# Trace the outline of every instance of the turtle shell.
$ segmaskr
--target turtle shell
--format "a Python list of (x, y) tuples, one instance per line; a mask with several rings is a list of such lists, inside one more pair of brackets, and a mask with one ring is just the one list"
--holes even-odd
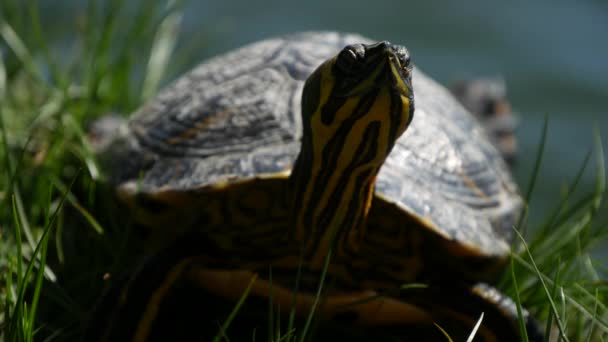
[[(300, 109), (303, 83), (315, 68), (346, 45), (354, 43), (370, 43), (369, 39), (358, 35), (327, 32), (299, 34), (261, 41), (207, 61), (174, 82), (132, 117), (125, 132), (108, 147), (104, 154), (109, 164), (110, 177), (117, 186), (121, 197), (152, 213), (188, 204), (190, 199), (181, 195), (192, 191), (222, 193), (240, 186), (260, 192), (283, 187), (299, 151), (302, 128)], [(477, 268), (480, 260), (491, 261), (473, 272), (485, 273), (508, 253), (510, 236), (522, 204), (517, 188), (501, 156), (490, 142), (483, 127), (448, 91), (415, 67), (412, 78), (415, 100), (415, 116), (409, 128), (397, 142), (378, 175), (370, 216), (370, 245), (377, 236), (387, 237), (382, 241), (395, 241), (394, 246), (378, 246), (378, 249), (393, 248), (396, 253), (405, 253), (408, 247), (399, 244), (402, 226), (413, 224), (432, 236), (430, 245), (419, 245), (414, 253), (434, 253), (438, 264), (450, 265), (449, 255), (459, 255), (459, 263), (469, 263), (471, 269)], [(272, 223), (287, 215), (283, 213), (266, 218)], [(429, 269), (424, 265), (416, 265), (420, 269)]]

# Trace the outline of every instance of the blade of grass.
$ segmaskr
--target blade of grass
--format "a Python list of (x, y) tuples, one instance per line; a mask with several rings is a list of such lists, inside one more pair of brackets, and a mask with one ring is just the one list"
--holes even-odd
[(8, 172), (8, 178), (9, 185), (12, 185), (11, 189), (13, 194), (13, 198), (15, 202), (21, 220), (23, 231), (32, 251), (36, 245), (27, 218), (21, 198), (19, 190), (16, 183), (12, 183), (14, 179), (13, 174), (13, 162), (8, 141), (2, 106), (0, 106), (0, 135), (2, 139), (2, 146), (5, 152), (4, 161), (5, 167)]
[(541, 134), (540, 140), (538, 146), (537, 152), (532, 174), (532, 177), (528, 186), (525, 198), (526, 202), (529, 203), (535, 187), (537, 178), (539, 173), (542, 162), (547, 137), (548, 127), (548, 116), (549, 115), (545, 114)]
[(25, 207), (21, 198), (20, 191), (16, 184), (13, 184), (13, 192), (15, 200), (17, 211), (19, 215), (20, 220), (22, 228), (22, 230), (31, 249), (34, 250), (37, 244), (35, 240), (34, 235), (32, 232), (30, 224), (25, 211)]
[(281, 313), (280, 306), (278, 303), (277, 308), (277, 315), (276, 332), (275, 339), (277, 342), (281, 340)]
[(596, 159), (597, 163), (596, 180), (596, 186), (594, 192), (576, 203), (562, 215), (561, 222), (556, 225), (552, 233), (544, 236), (539, 236), (536, 240), (543, 240), (534, 247), (537, 264), (552, 263), (557, 250), (565, 260), (568, 268), (573, 267), (574, 273), (570, 277), (587, 278), (597, 281), (599, 277), (592, 264), (588, 251), (594, 242), (601, 236), (598, 230), (593, 230), (593, 221), (599, 211), (605, 191), (605, 179), (603, 153), (601, 140), (596, 133)]
[[(573, 306), (581, 313), (590, 318), (593, 316), (590, 310), (580, 303), (574, 299), (572, 295), (565, 293), (565, 299), (569, 304)], [(526, 261), (519, 255), (513, 255), (514, 259), (523, 267), (528, 271), (535, 273), (535, 269), (532, 264)], [(607, 333), (608, 333), (608, 323), (601, 320), (597, 320), (598, 327)], [(577, 284), (573, 284), (573, 288), (578, 290), (585, 294), (589, 299), (589, 297), (593, 298), (593, 295), (589, 294), (585, 289), (581, 287)], [(543, 281), (550, 285), (554, 286), (554, 284), (551, 278), (549, 278), (543, 274), (541, 274)], [(598, 304), (603, 312), (608, 311), (608, 308), (601, 301)]]
[(6, 91), (7, 77), (6, 69), (3, 58), (0, 55), (0, 107), (3, 102), (6, 95)]
[(2, 147), (4, 151), (3, 161), (4, 163), (4, 167), (8, 174), (7, 175), (8, 179), (6, 180), (10, 183), (10, 177), (12, 170), (12, 161), (8, 139), (8, 137), (5, 125), (4, 118), (3, 108), (0, 104), (0, 137), (2, 140)]
[[(99, 23), (95, 22), (90, 23), (93, 28), (86, 33), (90, 35), (89, 40), (92, 44), (92, 49), (90, 55), (90, 64), (87, 75), (89, 74), (87, 87), (88, 93), (88, 102), (96, 103), (98, 99), (100, 85), (107, 73), (110, 67), (110, 54), (111, 56), (110, 45), (111, 39), (115, 34), (118, 19), (120, 18), (120, 11), (123, 7), (124, 1), (111, 0), (107, 5), (108, 9), (100, 14), (102, 17)], [(97, 13), (97, 6), (96, 1), (92, 0), (89, 4), (91, 7), (90, 12), (94, 14), (96, 19)], [(101, 25), (97, 27), (94, 25)], [(98, 27), (102, 28), (100, 31)]]
[(582, 260), (583, 269), (587, 271), (584, 273), (586, 273), (590, 279), (588, 279), (594, 282), (598, 282), (601, 281), (601, 277), (597, 271), (594, 267), (591, 258), (592, 257), (588, 254), (586, 253), (580, 256)]
[(63, 193), (67, 193), (67, 200), (83, 217), (95, 231), (96, 233), (100, 234), (104, 234), (104, 230), (100, 223), (96, 220), (94, 216), (90, 213), (80, 204), (78, 200), (68, 189), (61, 180), (56, 177), (52, 175), (49, 175), (49, 179), (56, 188)]
[(548, 215), (548, 220), (544, 223), (540, 225), (540, 227), (535, 234), (533, 240), (529, 244), (531, 249), (534, 250), (537, 245), (542, 242), (544, 237), (549, 235), (548, 229), (549, 229), (555, 225), (561, 212), (565, 209), (568, 202), (575, 189), (577, 188), (591, 158), (591, 151), (588, 151), (572, 183), (568, 186), (565, 194), (560, 202), (552, 212), (552, 213)]
[(606, 191), (606, 176), (605, 169), (604, 152), (602, 140), (601, 135), (599, 130), (596, 125), (596, 129), (594, 131), (594, 139), (596, 154), (596, 194), (596, 201), (594, 204), (594, 209), (599, 210), (602, 201), (603, 195)]
[[(34, 117), (28, 128), (28, 134), (24, 144), (20, 149), (19, 156), (14, 164), (10, 153), (4, 120), (2, 114), (2, 106), (0, 106), (0, 133), (3, 139), (3, 147), (6, 154), (4, 162), (7, 170), (9, 170), (9, 178), (7, 188), (12, 189), (13, 193), (17, 196), (16, 200), (23, 220), (24, 232), (32, 250), (35, 244), (27, 218), (24, 214), (23, 206), (21, 199), (20, 192), (16, 182), (24, 164), (25, 157), (31, 142), (32, 142), (36, 133), (36, 128), (44, 123), (44, 119), (50, 118), (54, 113), (59, 112), (60, 104), (56, 103), (55, 98), (53, 97), (41, 107), (39, 114)], [(2, 204), (2, 200), (0, 198), (0, 208)]]
[(569, 219), (578, 215), (582, 212), (587, 210), (591, 204), (592, 205), (596, 195), (595, 193), (590, 193), (592, 194), (587, 194), (575, 202), (564, 212), (559, 216), (557, 221), (554, 226), (554, 230), (555, 229), (567, 223)]
[(269, 300), (268, 298), (269, 305), (268, 310), (269, 314), (268, 321), (268, 341), (271, 342), (273, 339), (274, 328), (273, 326), (274, 322), (273, 303), (273, 291), (272, 272), (272, 268), (273, 267), (269, 266)]
[[(35, 250), (39, 242), (37, 243), (31, 228), (29, 221), (25, 212), (25, 207), (21, 198), (21, 193), (17, 187), (17, 184), (13, 184), (13, 191), (15, 202), (17, 206), (17, 214), (19, 215), (19, 219), (21, 223), (21, 228), (31, 249)], [(44, 272), (49, 280), (54, 282), (58, 278), (50, 267), (45, 267)], [(37, 256), (32, 255), (29, 261), (35, 260)]]
[(85, 132), (81, 129), (81, 124), (77, 122), (73, 116), (66, 116), (63, 121), (66, 127), (68, 127), (71, 131), (75, 133), (78, 139), (78, 145), (72, 149), (75, 155), (80, 158), (87, 168), (87, 170), (92, 179), (96, 180), (100, 180), (100, 172), (96, 162), (96, 158), (88, 138), (87, 137)]
[(19, 5), (19, 1), (4, 0), (0, 2), (0, 21), (7, 21), (9, 18), (13, 22), (15, 27), (19, 28), (23, 28), (22, 21), (23, 16), (20, 12), (21, 8)]
[(434, 322), (433, 321), (434, 326), (439, 329), (442, 334), (447, 338), (448, 342), (453, 342), (453, 341), (449, 335), (441, 326)]
[(591, 339), (594, 331), (595, 321), (597, 320), (598, 308), (599, 299), (598, 295), (598, 291), (596, 288), (595, 297), (595, 301), (596, 305), (594, 306), (593, 317), (592, 322), (591, 320), (591, 325), (588, 332), (586, 342), (591, 342)]
[[(583, 288), (580, 284), (576, 283), (575, 283), (572, 288), (572, 289), (577, 291), (578, 292), (588, 300), (590, 300), (595, 297), (594, 296), (594, 295), (590, 293), (587, 289)], [(596, 304), (598, 304), (601, 310), (601, 311), (608, 312), (608, 305), (605, 304), (601, 302), (600, 302)]]
[(592, 218), (589, 214), (585, 214), (578, 220), (570, 225), (564, 227), (565, 229), (561, 229), (546, 237), (546, 240), (543, 246), (539, 246), (536, 251), (537, 258), (541, 264), (546, 261), (550, 262), (550, 260), (556, 251), (561, 251), (561, 255), (563, 256), (567, 254), (574, 256), (571, 258), (565, 258), (572, 262), (576, 260), (575, 256), (577, 251), (573, 251), (573, 244), (589, 225)]
[(58, 222), (55, 229), (54, 242), (55, 240), (55, 252), (57, 257), (57, 261), (61, 264), (65, 264), (65, 256), (62, 236), (63, 236), (64, 219), (64, 215), (59, 215)]
[(311, 309), (309, 313), (304, 327), (303, 328), (302, 333), (299, 340), (300, 342), (304, 342), (306, 335), (311, 324), (313, 316), (321, 296), (322, 291), (325, 280), (326, 275), (329, 265), (332, 253), (332, 248), (329, 248), (326, 256), (324, 266), (320, 278), (319, 284), (315, 298)]
[[(22, 149), (15, 167), (14, 159), (10, 153), (10, 148), (8, 142), (8, 137), (4, 120), (2, 106), (0, 106), (0, 134), (2, 137), (2, 143), (5, 153), (4, 163), (9, 175), (8, 184), (8, 188), (12, 190), (16, 200), (18, 212), (21, 218), (22, 228), (31, 249), (33, 250), (36, 246), (29, 222), (26, 214), (17, 182), (15, 181), (23, 163), (25, 154), (34, 134), (34, 129), (30, 127), (28, 137)], [(45, 112), (46, 105), (43, 108), (38, 116), (34, 120), (33, 126)], [(50, 269), (47, 269), (47, 274), (50, 274)]]
[(278, 342), (289, 341), (294, 337), (295, 329), (290, 330), (286, 331), (285, 335), (281, 336), (277, 341)]
[(537, 266), (524, 238), (516, 228), (514, 230), (524, 247), (524, 249), (530, 260), (530, 262), (540, 281), (546, 296), (550, 304), (551, 309), (556, 317), (556, 323), (566, 342), (570, 341), (565, 334), (565, 327), (563, 323), (560, 319), (557, 309), (553, 300), (551, 297), (543, 276)]
[[(551, 298), (555, 298), (558, 287), (558, 286), (560, 279), (560, 270), (561, 260), (558, 260), (558, 261), (555, 274), (555, 278), (553, 279), (553, 283), (551, 295)], [(545, 330), (544, 342), (548, 342), (550, 337), (550, 335), (553, 319), (554, 318), (553, 314), (549, 314), (547, 320)]]
[(15, 201), (15, 197), (13, 195), (13, 218), (15, 225), (15, 236), (17, 244), (17, 288), (20, 288), (22, 285), (22, 278), (23, 273), (22, 260), (22, 254), (23, 256), (22, 248), (21, 229), (19, 217), (17, 213), (16, 205)]
[[(34, 293), (31, 302), (31, 307), (28, 318), (28, 322), (31, 324), (30, 328), (27, 332), (28, 334), (26, 339), (29, 341), (33, 341), (33, 331), (37, 308), (40, 295), (46, 262), (49, 234), (45, 234), (41, 239), (40, 244), (42, 244), (40, 255), (39, 267), (34, 284)], [(50, 231), (51, 227), (49, 224), (50, 220), (49, 211), (52, 201), (52, 187), (49, 187), (49, 192), (47, 204), (45, 211), (45, 225)]]
[(53, 81), (58, 88), (62, 89), (62, 92), (66, 92), (68, 84), (64, 77), (63, 77), (57, 64), (51, 56), (47, 41), (47, 40), (44, 36), (43, 31), (40, 25), (41, 23), (38, 8), (36, 1), (28, 0), (26, 6), (29, 20), (30, 32), (32, 32), (35, 42), (38, 45), (36, 50), (41, 52), (46, 65), (47, 65)]
[[(484, 317), (484, 313), (482, 312), (476, 324), (473, 328), (466, 342), (472, 342), (482, 322)], [(524, 341), (528, 341), (527, 335), (526, 334)]]
[[(67, 193), (64, 193), (59, 204), (48, 222), (45, 226), (41, 238), (35, 248), (28, 266), (22, 279), (21, 286), (19, 287), (16, 299), (15, 309), (10, 320), (9, 327), (9, 331), (13, 331), (15, 332), (19, 331), (17, 328), (22, 317), (27, 317), (26, 307), (24, 304), (25, 292), (27, 285), (36, 263), (37, 257), (42, 250), (46, 251), (46, 247), (42, 246), (46, 240), (45, 238), (49, 233), (54, 223), (58, 213), (63, 207), (64, 204), (67, 197)], [(71, 189), (78, 177), (79, 171), (78, 171), (72, 180), (68, 189)], [(43, 273), (43, 269), (38, 271)], [(24, 312), (22, 312), (22, 306)]]
[[(3, 140), (7, 144), (3, 143), (3, 147), (7, 154), (5, 157), (5, 164), (9, 173), (9, 177), (6, 188), (9, 189), (14, 189), (15, 180), (20, 171), (23, 164), (26, 153), (34, 135), (34, 131), (32, 129), (21, 149), (21, 152), (14, 169), (8, 169), (9, 165), (12, 165), (11, 157), (9, 153), (6, 149), (8, 148), (8, 144), (7, 135), (6, 136), (2, 115), (2, 109), (0, 105), (0, 129)], [(2, 201), (0, 198), (0, 208), (2, 205)]]
[[(608, 333), (608, 321), (605, 321), (599, 318), (593, 319), (594, 315), (591, 310), (581, 303), (579, 301), (575, 300), (573, 296), (568, 296), (570, 297), (566, 297), (569, 303), (575, 307), (588, 318), (593, 320), (596, 325), (606, 333)], [(599, 307), (601, 312), (608, 312), (608, 306), (600, 301), (593, 300), (596, 297), (578, 284), (574, 284), (573, 289), (574, 289), (581, 293), (581, 295), (585, 296), (588, 301), (594, 301), (594, 305)]]
[[(520, 337), (521, 335), (523, 341), (527, 341), (529, 340), (525, 323), (524, 318), (523, 311), (521, 303), (520, 292), (518, 286), (517, 280), (514, 269), (515, 269), (514, 264), (514, 260), (512, 256), (510, 259), (510, 266), (513, 283), (515, 298), (516, 308), (518, 316), (518, 322), (520, 333)], [(483, 318), (483, 313), (482, 316)]]
[[(86, 93), (86, 99), (91, 99), (93, 98), (92, 94), (94, 93), (93, 87), (95, 83), (95, 77), (94, 73), (96, 64), (97, 35), (95, 34), (100, 26), (96, 22), (98, 11), (96, 0), (87, 0), (86, 12), (82, 35), (81, 36), (83, 48), (83, 58), (87, 61), (82, 64), (83, 70), (82, 72), (84, 76)], [(85, 100), (85, 107), (92, 105), (88, 101)]]
[(543, 126), (534, 164), (532, 175), (530, 180), (524, 200), (525, 200), (525, 208), (519, 218), (517, 228), (521, 230), (522, 235), (525, 236), (526, 234), (526, 227), (522, 225), (524, 222), (525, 214), (527, 214), (527, 209), (531, 199), (531, 197), (535, 188), (538, 175), (540, 171), (540, 167), (542, 163), (547, 136), (548, 128), (548, 115), (545, 115), (543, 123)]
[[(561, 301), (562, 312), (561, 316), (556, 316), (556, 322), (562, 321), (566, 321), (566, 323), (568, 319), (567, 314), (566, 297), (565, 295), (564, 288), (560, 286), (560, 297), (559, 297)], [(559, 331), (560, 336), (563, 336), (557, 340), (566, 339), (566, 330), (567, 326), (564, 325), (564, 329)]]
[(36, 79), (41, 85), (47, 85), (39, 70), (35, 66), (34, 60), (26, 46), (11, 26), (5, 21), (0, 22), (0, 37), (2, 37), (8, 46), (14, 53), (22, 64), (23, 64), (24, 68), (32, 78)]
[(11, 271), (12, 273), (12, 265), (9, 264), (9, 272), (5, 278), (5, 282), (6, 288), (5, 288), (4, 311), (4, 316), (0, 325), (0, 330), (3, 331), (3, 336), (9, 335), (9, 332), (7, 328), (9, 324), (7, 322), (11, 316), (11, 311), (10, 309), (13, 305), (13, 293), (12, 276)]
[(219, 342), (221, 338), (226, 336), (225, 333), (229, 327), (232, 321), (236, 316), (241, 307), (244, 303), (251, 289), (257, 278), (257, 275), (254, 275), (251, 279), (247, 287), (241, 296), (233, 309), (226, 320), (222, 325), (218, 334), (214, 337), (213, 342)]
[(26, 302), (22, 302), (23, 310), (23, 316), (21, 320), (20, 318), (20, 324), (17, 331), (17, 335), (21, 340), (22, 341), (27, 342), (31, 342), (27, 340), (27, 332), (31, 329), (30, 324), (25, 318), (29, 316), (28, 314), (29, 310)]
[(288, 324), (287, 328), (287, 332), (293, 331), (295, 321), (296, 309), (295, 311), (296, 306), (297, 296), (299, 292), (299, 286), (301, 278), (301, 272), (303, 265), (303, 253), (300, 253), (299, 262), (295, 280), (295, 285), (293, 291), (292, 303), (290, 311)]
[[(154, 39), (144, 79), (141, 98), (145, 101), (155, 94), (166, 69), (168, 60), (172, 53), (176, 42), (180, 24), (181, 24), (182, 15), (180, 11), (175, 10), (166, 16), (161, 23)], [(166, 4), (167, 8), (171, 8), (175, 4), (176, 0), (170, 0)]]

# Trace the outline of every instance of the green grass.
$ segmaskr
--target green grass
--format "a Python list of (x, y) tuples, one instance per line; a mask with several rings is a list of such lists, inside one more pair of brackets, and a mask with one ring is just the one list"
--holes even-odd
[[(0, 338), (7, 341), (72, 340), (81, 334), (88, 314), (98, 295), (110, 283), (112, 275), (128, 267), (130, 252), (126, 244), (130, 231), (119, 224), (112, 206), (96, 196), (102, 189), (102, 171), (98, 167), (85, 133), (87, 123), (110, 112), (128, 114), (156, 93), (176, 57), (174, 53), (181, 18), (180, 3), (175, 1), (90, 1), (72, 21), (64, 23), (72, 34), (59, 44), (55, 38), (48, 37), (43, 15), (33, 0), (3, 0), (0, 4), (0, 166), (0, 249)], [(608, 300), (607, 263), (593, 257), (592, 251), (607, 245), (608, 223), (606, 216), (604, 154), (598, 132), (594, 132), (594, 149), (581, 162), (580, 172), (574, 174), (562, 193), (556, 192), (555, 207), (538, 226), (527, 227), (525, 214), (519, 226), (523, 236), (515, 239), (511, 263), (498, 286), (544, 322), (553, 335), (567, 341), (602, 341), (608, 338)], [(535, 183), (542, 180), (542, 147), (550, 130), (545, 127), (539, 145), (535, 169), (523, 191), (528, 201), (534, 196)], [(281, 332), (271, 310), (268, 329), (277, 331), (275, 340), (303, 339), (307, 333), (314, 333), (314, 323), (307, 322), (305, 332), (295, 332), (290, 328)], [(596, 183), (593, 189), (583, 189), (580, 184), (585, 169), (595, 167)], [(228, 336), (232, 315), (218, 326), (218, 340)]]

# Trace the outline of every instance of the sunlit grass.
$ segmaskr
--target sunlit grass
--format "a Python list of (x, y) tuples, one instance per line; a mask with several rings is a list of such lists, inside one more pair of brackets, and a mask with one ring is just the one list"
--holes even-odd
[[(579, 170), (554, 209), (540, 226), (535, 227), (527, 239), (516, 231), (516, 243), (512, 257), (510, 273), (505, 274), (502, 285), (506, 292), (524, 304), (527, 308), (546, 321), (547, 338), (552, 335), (553, 340), (593, 341), (601, 339), (608, 335), (608, 311), (606, 307), (608, 292), (608, 285), (606, 278), (605, 261), (593, 260), (592, 251), (605, 243), (608, 232), (608, 222), (600, 215), (606, 206), (603, 200), (606, 193), (604, 152), (599, 131), (594, 131), (594, 140), (595, 172), (596, 178), (595, 187), (573, 201), (572, 196), (580, 182), (581, 178), (591, 159), (592, 153), (586, 155)], [(543, 152), (540, 148), (527, 194), (528, 202), (532, 195)], [(545, 122), (539, 146), (543, 147), (547, 132), (547, 122)], [(525, 221), (521, 221), (521, 231), (525, 231)]]
[[(75, 17), (74, 21), (63, 23), (73, 34), (60, 44), (65, 48), (58, 51), (46, 33), (36, 1), (5, 0), (0, 3), (0, 212), (0, 279), (2, 338), (11, 341), (19, 335), (19, 340), (30, 340), (33, 334), (70, 340), (80, 334), (89, 311), (105, 285), (101, 280), (104, 272), (123, 263), (125, 229), (112, 229), (113, 216), (106, 214), (106, 203), (96, 203), (97, 182), (101, 176), (86, 135), (86, 125), (93, 119), (110, 112), (129, 113), (157, 91), (166, 69), (181, 19), (178, 2), (140, 1), (135, 9), (135, 2), (117, 1), (90, 1)], [(25, 274), (21, 263), (32, 265)], [(58, 283), (56, 274), (60, 274), (65, 280)], [(56, 211), (51, 222), (48, 213)], [(73, 178), (75, 182), (73, 189), (69, 184)], [(60, 211), (65, 199), (67, 207)], [(105, 226), (97, 220), (102, 216)], [(44, 272), (44, 281), (38, 276)]]
[[(128, 251), (125, 242), (130, 230), (115, 226), (116, 219), (110, 205), (97, 199), (102, 177), (86, 135), (86, 126), (94, 119), (110, 112), (128, 114), (157, 92), (173, 59), (181, 18), (180, 3), (175, 1), (89, 1), (73, 21), (61, 24), (72, 27), (72, 33), (59, 52), (53, 40), (47, 37), (43, 19), (35, 1), (5, 0), (0, 3), (0, 167), (0, 254), (0, 337), (7, 341), (28, 341), (45, 339), (72, 340), (80, 336), (91, 308), (111, 279), (103, 281), (105, 272), (124, 270), (128, 265)], [(600, 341), (608, 336), (608, 288), (606, 263), (593, 258), (592, 250), (607, 244), (608, 226), (605, 201), (606, 181), (604, 154), (599, 132), (594, 132), (594, 149), (581, 161), (580, 171), (573, 175), (564, 193), (557, 193), (555, 207), (540, 225), (527, 227), (525, 214), (518, 227), (523, 234), (522, 240), (516, 236), (512, 261), (499, 286), (540, 320), (554, 340)], [(303, 341), (313, 333), (311, 312), (302, 331), (294, 331), (294, 314), (289, 315), (287, 329), (280, 331), (282, 324), (270, 297), (268, 330), (275, 340)], [(537, 159), (530, 183), (522, 187), (528, 203), (533, 196), (536, 182), (543, 181), (542, 155), (544, 142), (551, 131), (545, 125), (537, 154), (520, 157)], [(237, 304), (232, 314), (218, 326), (218, 339), (230, 338), (230, 324), (241, 305)], [(581, 189), (581, 180), (586, 168), (595, 167), (596, 183), (593, 189)]]

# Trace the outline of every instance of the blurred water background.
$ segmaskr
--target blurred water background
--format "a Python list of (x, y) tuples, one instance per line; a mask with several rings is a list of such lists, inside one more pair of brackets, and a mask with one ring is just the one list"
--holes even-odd
[[(380, 40), (386, 40), (407, 45), (416, 64), (436, 79), (445, 84), (464, 78), (502, 75), (506, 81), (511, 102), (520, 119), (517, 135), (519, 140), (519, 159), (514, 171), (519, 184), (526, 189), (531, 175), (545, 115), (549, 118), (549, 133), (538, 185), (530, 205), (532, 222), (540, 222), (548, 209), (556, 206), (568, 183), (574, 178), (586, 155), (594, 147), (594, 132), (601, 132), (604, 148), (608, 150), (608, 51), (608, 1), (514, 0), (506, 2), (477, 0), (462, 1), (318, 0), (295, 1), (283, 0), (192, 1), (186, 2), (176, 48), (176, 57), (169, 62), (168, 82), (203, 59), (260, 39), (298, 31), (315, 30), (334, 30), (356, 32)], [(56, 50), (69, 49), (74, 23), (85, 9), (86, 0), (41, 0), (40, 4), (47, 35)], [(582, 180), (581, 193), (592, 189), (595, 183), (595, 165), (593, 159)], [(132, 1), (133, 8), (140, 8), (146, 1)]]

